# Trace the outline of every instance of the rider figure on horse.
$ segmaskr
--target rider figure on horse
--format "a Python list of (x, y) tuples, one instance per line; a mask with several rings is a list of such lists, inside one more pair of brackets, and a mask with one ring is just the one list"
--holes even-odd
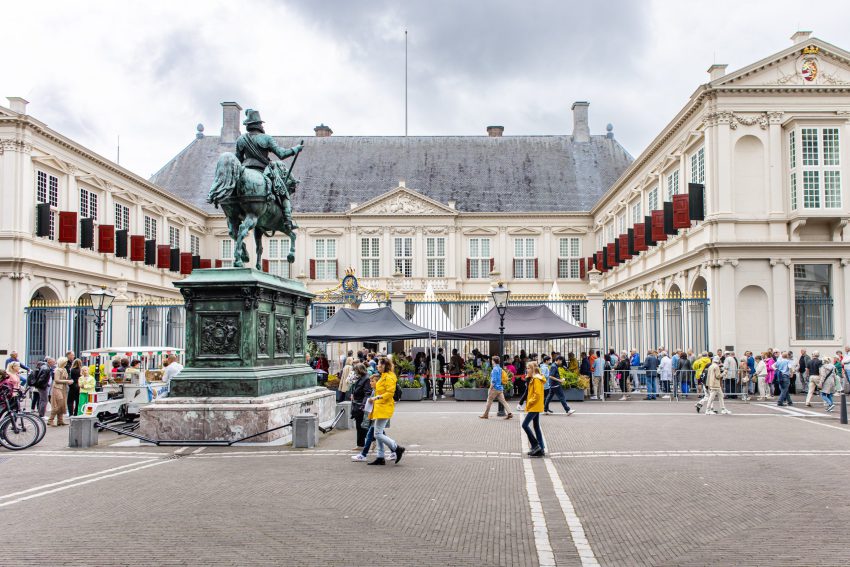
[[(272, 163), (268, 156), (270, 152), (274, 153), (280, 160), (296, 155), (303, 149), (301, 145), (286, 149), (280, 147), (272, 136), (265, 133), (259, 111), (252, 109), (246, 109), (246, 118), (242, 124), (246, 126), (247, 132), (239, 137), (236, 143), (236, 156), (244, 167), (256, 170), (262, 173), (269, 189), (269, 194), (273, 196), (279, 207), (284, 210), (290, 208), (288, 196), (294, 189), (297, 181), (289, 175), (282, 163)], [(286, 218), (291, 219), (291, 210), (286, 210)]]

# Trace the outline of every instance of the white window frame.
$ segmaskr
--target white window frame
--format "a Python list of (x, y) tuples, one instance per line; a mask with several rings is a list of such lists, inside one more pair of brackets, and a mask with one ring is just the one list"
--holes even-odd
[(200, 237), (194, 234), (190, 234), (190, 253), (194, 256), (200, 256)]
[(157, 240), (157, 219), (153, 217), (148, 215), (144, 215), (144, 231), (146, 240)]
[(118, 202), (114, 202), (114, 222), (115, 230), (130, 230), (130, 207)]
[(636, 202), (632, 203), (630, 207), (631, 213), (632, 226), (641, 222), (643, 222), (642, 209), (642, 204), (639, 198)]
[(269, 273), (284, 278), (291, 278), (291, 265), (288, 261), (287, 258), (291, 245), (291, 240), (287, 237), (283, 238), (270, 238), (267, 242), (266, 248), (268, 252), (267, 257), (269, 265)]
[(336, 238), (320, 238), (315, 240), (314, 246), (315, 254), (315, 275), (317, 280), (334, 280), (337, 276), (337, 253), (338, 247)]
[(223, 267), (232, 267), (234, 260), (233, 246), (234, 244), (233, 240), (228, 237), (223, 239), (220, 246), (220, 259)]
[(626, 230), (627, 215), (625, 211), (618, 217), (618, 234), (625, 234)]
[(580, 279), (580, 260), (582, 252), (581, 241), (581, 237), (561, 237), (559, 240), (559, 250), (557, 266), (558, 274), (558, 279)]
[(667, 175), (667, 200), (672, 202), (672, 195), (678, 195), (680, 190), (679, 183), (679, 170), (675, 168), (671, 173)]
[(647, 201), (648, 211), (658, 210), (658, 187), (656, 186), (649, 190), (647, 196)]
[(446, 278), (446, 255), (447, 238), (436, 236), (435, 237), (429, 236), (426, 239), (426, 276), (429, 278)]
[(361, 237), (360, 243), (361, 251), (361, 277), (366, 278), (376, 278), (380, 277), (380, 268), (381, 260), (380, 256), (381, 242), (381, 238), (376, 236)]
[(536, 243), (536, 238), (532, 237), (514, 237), (514, 272), (513, 270), (514, 279), (535, 279)]
[(789, 166), (789, 186), (791, 211), (801, 209), (809, 211), (842, 209), (843, 195), (841, 175), (841, 161), (840, 157), (841, 143), (840, 137), (841, 127), (836, 125), (801, 125), (788, 132)]
[(36, 198), (38, 203), (49, 203), (50, 207), (49, 226), (49, 239), (54, 240), (56, 236), (55, 232), (56, 220), (59, 209), (59, 177), (42, 170), (38, 169), (36, 175)]
[(393, 261), (394, 273), (400, 273), (405, 277), (413, 277), (414, 272), (413, 259), (413, 237), (394, 237), (393, 244)]
[(604, 231), (600, 228), (596, 235), (596, 247), (597, 249), (601, 249), (603, 245), (604, 236), (603, 232)]
[(492, 254), (492, 243), (490, 237), (471, 237), (468, 242), (468, 275), (470, 279), (485, 279), (489, 277)]
[(98, 206), (98, 194), (95, 192), (80, 186), (79, 193), (79, 202), (80, 218), (92, 218), (96, 224), (97, 222)]
[(181, 231), (179, 227), (169, 225), (169, 246), (172, 248), (180, 248), (181, 244)]

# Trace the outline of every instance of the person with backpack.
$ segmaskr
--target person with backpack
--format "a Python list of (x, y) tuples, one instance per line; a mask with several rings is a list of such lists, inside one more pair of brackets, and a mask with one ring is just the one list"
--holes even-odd
[(373, 395), (369, 398), (374, 404), (369, 418), (373, 420), (374, 435), (378, 446), (377, 458), (368, 465), (385, 465), (385, 446), (395, 453), (395, 462), (399, 463), (406, 449), (383, 432), (394, 412), (396, 399), (399, 395), (397, 381), (392, 360), (384, 357), (379, 364), (380, 379), (376, 383)]
[(51, 383), (56, 365), (56, 361), (52, 358), (47, 358), (45, 363), (38, 371), (31, 381), (31, 385), (34, 390), (33, 399), (33, 409), (37, 409), (39, 416), (43, 418), (45, 417), (48, 398), (48, 390)]

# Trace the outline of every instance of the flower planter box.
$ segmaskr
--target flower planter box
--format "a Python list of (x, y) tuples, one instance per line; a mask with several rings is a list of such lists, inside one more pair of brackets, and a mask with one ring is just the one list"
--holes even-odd
[(584, 401), (584, 390), (576, 388), (569, 388), (564, 390), (566, 400), (571, 401)]
[(422, 388), (401, 388), (402, 392), (401, 401), (421, 401), (424, 396), (424, 392)]
[(489, 389), (487, 388), (455, 388), (455, 401), (486, 401)]

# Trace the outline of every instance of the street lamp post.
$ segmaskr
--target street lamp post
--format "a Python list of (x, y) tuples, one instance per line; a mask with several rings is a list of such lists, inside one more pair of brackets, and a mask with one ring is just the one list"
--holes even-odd
[[(102, 333), (105, 313), (109, 311), (115, 296), (113, 293), (106, 291), (106, 286), (101, 286), (100, 290), (89, 293), (90, 302), (95, 315), (96, 335), (96, 349), (102, 348)], [(96, 388), (100, 388), (100, 378), (99, 374), (100, 362), (99, 364), (100, 357), (99, 352), (95, 362), (95, 368), (94, 375)]]
[[(504, 319), (511, 291), (505, 287), (503, 282), (498, 282), (496, 287), (491, 289), (491, 294), (500, 319), (499, 350), (498, 355), (501, 360), (504, 355)], [(504, 415), (508, 408), (503, 408), (500, 403), (498, 415), (500, 416)]]

